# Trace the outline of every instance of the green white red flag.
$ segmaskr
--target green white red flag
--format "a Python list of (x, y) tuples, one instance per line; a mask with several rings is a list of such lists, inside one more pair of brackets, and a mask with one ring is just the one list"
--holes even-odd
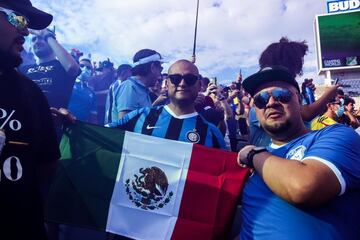
[(225, 239), (230, 230), (237, 203), (244, 183), (248, 174), (248, 170), (238, 166), (236, 162), (236, 154), (216, 149), (143, 135), (78, 122), (66, 129), (61, 145), (62, 156), (60, 166), (50, 192), (46, 212), (46, 216), (48, 221), (102, 230), (119, 235), (137, 239)]

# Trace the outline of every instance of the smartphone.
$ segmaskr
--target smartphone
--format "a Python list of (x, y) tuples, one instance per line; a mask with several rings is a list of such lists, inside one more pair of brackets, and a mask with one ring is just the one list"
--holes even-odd
[(216, 85), (217, 85), (217, 78), (215, 77), (211, 79), (211, 82)]

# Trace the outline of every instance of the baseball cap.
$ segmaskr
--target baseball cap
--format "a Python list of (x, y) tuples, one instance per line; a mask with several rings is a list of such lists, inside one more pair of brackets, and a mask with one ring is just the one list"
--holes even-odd
[(32, 3), (28, 0), (0, 0), (0, 4), (4, 4), (4, 5), (12, 10), (13, 10), (26, 16), (29, 20), (29, 28), (37, 30), (40, 30), (45, 28), (52, 22), (53, 18), (53, 16), (32, 6)]
[(282, 66), (269, 66), (261, 69), (256, 73), (250, 76), (243, 80), (242, 85), (246, 92), (247, 92), (252, 96), (254, 96), (255, 90), (262, 84), (269, 82), (280, 81), (288, 83), (293, 86), (300, 92), (300, 89), (298, 84), (295, 79), (289, 71), (288, 69)]

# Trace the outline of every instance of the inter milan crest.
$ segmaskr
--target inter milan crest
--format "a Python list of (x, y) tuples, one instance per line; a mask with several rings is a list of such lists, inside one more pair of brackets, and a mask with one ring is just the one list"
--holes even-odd
[(195, 128), (193, 131), (191, 131), (187, 132), (186, 136), (189, 142), (194, 143), (198, 143), (200, 140), (200, 136), (197, 132)]
[(130, 201), (134, 203), (136, 206), (145, 210), (153, 210), (162, 208), (169, 203), (173, 195), (174, 195), (172, 191), (167, 194), (168, 186), (169, 186), (166, 174), (159, 168), (154, 166), (145, 169), (140, 167), (139, 174), (134, 174), (132, 179), (128, 178), (125, 182), (125, 189)]

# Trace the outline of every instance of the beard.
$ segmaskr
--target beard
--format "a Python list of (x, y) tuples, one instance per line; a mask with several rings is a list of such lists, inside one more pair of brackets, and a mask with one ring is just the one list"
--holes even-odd
[(265, 122), (262, 127), (264, 128), (264, 130), (268, 132), (272, 135), (282, 135), (288, 131), (290, 129), (291, 129), (293, 124), (292, 124), (290, 120), (286, 120), (285, 122), (278, 123), (268, 124)]
[(191, 96), (190, 96), (187, 98), (180, 98), (180, 99), (175, 97), (174, 95), (169, 95), (170, 102), (172, 102), (179, 106), (184, 107), (191, 105), (194, 105), (195, 103), (195, 101), (197, 97), (197, 95)]
[(45, 49), (41, 49), (41, 50), (34, 51), (34, 53), (39, 59), (44, 58), (48, 56), (52, 53), (50, 50)]
[(22, 59), (21, 56), (13, 54), (9, 51), (4, 51), (0, 50), (0, 69), (7, 70), (13, 69), (17, 67), (22, 63)]

